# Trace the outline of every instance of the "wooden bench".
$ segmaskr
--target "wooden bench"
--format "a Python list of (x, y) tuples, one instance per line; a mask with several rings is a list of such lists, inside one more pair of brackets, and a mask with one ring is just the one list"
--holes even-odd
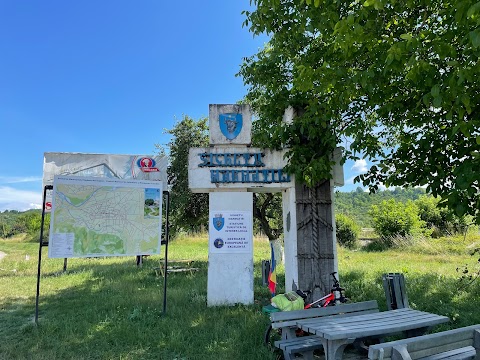
[[(173, 260), (168, 260), (168, 264), (167, 269), (168, 273), (176, 273), (187, 272), (192, 273), (200, 269), (192, 266), (195, 260), (187, 259), (175, 259)], [(156, 272), (157, 276), (164, 276), (165, 264), (164, 259), (159, 259), (159, 267), (154, 268), (155, 272)]]
[(420, 359), (425, 360), (437, 360), (446, 359), (450, 360), (465, 359), (480, 359), (480, 324), (462, 328), (396, 341), (389, 342), (370, 346), (368, 356), (369, 360), (401, 360), (399, 359), (412, 360)]
[(272, 331), (276, 331), (281, 328), (282, 339), (275, 342), (275, 346), (283, 351), (285, 360), (293, 359), (294, 354), (301, 354), (304, 359), (313, 359), (313, 352), (323, 346), (321, 338), (317, 336), (308, 336), (296, 337), (295, 332), (297, 328), (296, 323), (300, 320), (324, 318), (326, 321), (334, 317), (345, 317), (379, 312), (377, 300), (373, 300), (358, 303), (344, 304), (322, 308), (317, 308), (302, 310), (279, 312), (274, 312), (270, 314)]

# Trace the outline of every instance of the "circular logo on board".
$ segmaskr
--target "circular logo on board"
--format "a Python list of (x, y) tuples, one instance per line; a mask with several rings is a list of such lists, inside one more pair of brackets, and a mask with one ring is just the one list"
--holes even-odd
[(218, 238), (214, 240), (214, 245), (215, 247), (220, 249), (221, 248), (224, 246), (224, 241), (220, 238)]
[(151, 158), (147, 157), (142, 157), (144, 158), (140, 158), (137, 163), (140, 168), (151, 168), (155, 167), (155, 160)]
[(159, 169), (155, 167), (156, 163), (154, 159), (149, 157), (141, 157), (137, 162), (138, 167), (140, 168), (142, 172), (157, 172), (160, 170)]

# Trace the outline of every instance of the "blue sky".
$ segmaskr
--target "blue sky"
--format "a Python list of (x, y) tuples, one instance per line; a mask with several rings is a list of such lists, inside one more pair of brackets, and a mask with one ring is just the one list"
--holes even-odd
[[(267, 41), (266, 37), (254, 37), (242, 25), (244, 18), (240, 11), (248, 8), (249, 1), (167, 1), (149, 0), (135, 1), (109, 0), (95, 1), (33, 0), (29, 1), (1, 0), (0, 5), (0, 151), (2, 158), (0, 165), (0, 210), (23, 210), (40, 206), (42, 190), (43, 152), (72, 152), (122, 154), (151, 154), (155, 152), (155, 144), (168, 142), (164, 129), (172, 128), (175, 121), (185, 114), (195, 118), (208, 115), (208, 104), (213, 103), (235, 103), (245, 95), (246, 91), (241, 78), (235, 77), (243, 58), (254, 54)], [(366, 170), (367, 163), (360, 161), (355, 164), (347, 163), (344, 168), (347, 185), (340, 190), (349, 191), (358, 187), (350, 184), (354, 175)]]

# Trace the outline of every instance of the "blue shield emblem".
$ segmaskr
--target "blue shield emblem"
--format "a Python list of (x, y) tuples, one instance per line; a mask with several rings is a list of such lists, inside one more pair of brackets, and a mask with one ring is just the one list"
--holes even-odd
[(236, 138), (240, 133), (242, 129), (243, 123), (243, 119), (242, 114), (238, 113), (226, 113), (219, 115), (219, 120), (220, 128), (222, 133), (228, 140), (232, 140)]
[(214, 218), (213, 217), (213, 222), (214, 228), (218, 231), (219, 231), (223, 228), (225, 221), (225, 220), (222, 215), (223, 214), (216, 214)]

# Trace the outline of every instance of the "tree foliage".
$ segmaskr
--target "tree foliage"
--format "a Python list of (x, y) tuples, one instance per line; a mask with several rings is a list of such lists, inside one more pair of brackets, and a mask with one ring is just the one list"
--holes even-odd
[[(11, 211), (7, 210), (0, 214), (0, 238), (8, 238), (17, 235), (26, 234), (28, 240), (37, 241), (39, 240), (41, 225), (41, 221), (42, 215), (41, 210), (30, 210), (23, 212), (13, 210)], [(44, 238), (47, 239), (50, 222), (50, 217), (47, 213), (44, 220)]]
[(359, 225), (363, 227), (373, 227), (372, 220), (368, 212), (373, 205), (378, 205), (385, 200), (394, 199), (395, 201), (404, 203), (409, 200), (414, 201), (418, 200), (423, 195), (425, 195), (425, 190), (421, 188), (409, 188), (405, 189), (399, 188), (392, 190), (379, 191), (373, 194), (366, 192), (358, 186), (355, 191), (347, 192), (343, 192), (337, 191), (335, 194), (335, 211), (339, 214), (345, 214), (354, 220)]
[(471, 217), (472, 216), (466, 215), (458, 217), (451, 209), (439, 206), (440, 199), (432, 196), (424, 195), (414, 202), (417, 207), (420, 219), (425, 222), (427, 227), (433, 229), (432, 236), (436, 237), (450, 235), (459, 233), (464, 234), (468, 229), (470, 225), (473, 225)]
[(426, 232), (425, 223), (418, 217), (418, 209), (412, 201), (405, 203), (398, 202), (393, 199), (383, 201), (378, 205), (373, 205), (369, 212), (372, 216), (375, 232), (383, 239), (387, 241), (395, 237), (415, 236)]
[(253, 202), (254, 202), (253, 206), (254, 224), (255, 230), (261, 230), (267, 237), (271, 241), (278, 239), (283, 234), (282, 203), (281, 193), (254, 193)]
[[(192, 193), (188, 186), (188, 157), (189, 149), (193, 147), (207, 147), (209, 143), (207, 117), (196, 120), (184, 114), (180, 121), (176, 122), (173, 128), (165, 131), (172, 136), (167, 146), (169, 150), (168, 182), (171, 190), (171, 205), (170, 209), (172, 228), (172, 235), (179, 231), (200, 231), (207, 228), (208, 222), (208, 194)], [(253, 212), (255, 229), (260, 230), (271, 240), (278, 239), (282, 233), (282, 221), (281, 198), (280, 194), (260, 193), (254, 193)], [(156, 146), (161, 153), (166, 153), (162, 146), (157, 144)]]
[[(172, 228), (172, 235), (181, 230), (188, 231), (198, 231), (208, 223), (208, 194), (202, 194), (192, 193), (188, 187), (188, 153), (190, 147), (203, 147), (208, 146), (208, 118), (203, 118), (196, 120), (184, 114), (181, 120), (176, 122), (173, 128), (166, 130), (166, 133), (172, 135), (171, 139), (167, 145), (169, 149), (168, 181), (171, 195), (170, 212)], [(155, 145), (160, 151), (164, 151), (160, 145)]]
[[(258, 139), (268, 147), (289, 147), (289, 171), (295, 174), (297, 179), (313, 184), (329, 176), (332, 164), (329, 156), (337, 144), (349, 143), (344, 157), (352, 160), (365, 157), (375, 164), (367, 173), (356, 178), (375, 192), (381, 183), (391, 186), (427, 186), (427, 191), (441, 198), (457, 215), (472, 214), (480, 222), (480, 84), (480, 27), (480, 4), (472, 0), (368, 0), (364, 1), (302, 0), (252, 0), (257, 10), (245, 12), (245, 24), (253, 34), (268, 33), (270, 42), (255, 55), (245, 59), (239, 73), (249, 87), (247, 98), (259, 118), (254, 125), (258, 130)], [(297, 119), (290, 124), (282, 123), (282, 114), (289, 105), (299, 110)]]
[(337, 214), (335, 217), (336, 229), (336, 238), (339, 245), (352, 249), (356, 248), (358, 245), (358, 236), (360, 232), (360, 228), (353, 219), (345, 215), (341, 214)]

